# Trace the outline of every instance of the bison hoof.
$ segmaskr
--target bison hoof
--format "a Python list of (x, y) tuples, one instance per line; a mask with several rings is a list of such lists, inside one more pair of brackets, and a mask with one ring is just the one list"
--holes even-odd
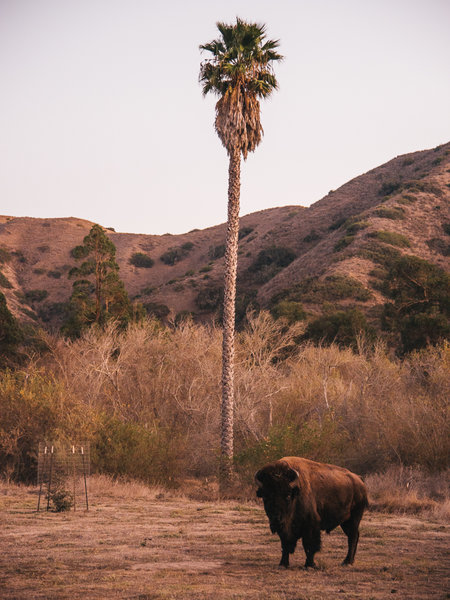
[(349, 566), (353, 564), (353, 562), (348, 561), (350, 560), (344, 559), (342, 563), (340, 564), (343, 566)]
[(279, 564), (279, 567), (289, 568), (289, 561), (287, 561), (281, 560)]

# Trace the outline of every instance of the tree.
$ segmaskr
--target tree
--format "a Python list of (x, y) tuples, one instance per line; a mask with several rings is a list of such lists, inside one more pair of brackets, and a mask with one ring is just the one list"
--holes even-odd
[(232, 471), (233, 445), (234, 366), (235, 307), (240, 195), (240, 169), (241, 153), (245, 160), (250, 152), (254, 151), (262, 139), (263, 131), (260, 119), (260, 108), (259, 99), (268, 97), (278, 86), (271, 64), (283, 58), (276, 50), (280, 43), (276, 40), (266, 40), (266, 26), (254, 23), (248, 23), (238, 18), (235, 24), (216, 23), (221, 37), (199, 47), (203, 51), (209, 52), (210, 56), (201, 63), (200, 73), (203, 95), (210, 93), (220, 96), (215, 108), (215, 129), (229, 156), (228, 185), (228, 217), (225, 258), (223, 329), (221, 472), (222, 487), (229, 479)]
[(115, 259), (115, 247), (113, 243), (106, 235), (101, 227), (95, 224), (83, 241), (83, 245), (77, 247), (76, 256), (87, 259), (78, 267), (72, 268), (69, 273), (69, 278), (76, 278), (73, 284), (73, 292), (69, 302), (69, 318), (62, 328), (63, 332), (72, 337), (77, 337), (83, 329), (95, 323), (101, 326), (111, 319), (115, 319), (122, 325), (126, 325), (131, 319), (133, 315), (133, 309), (124, 286), (118, 275), (119, 267)]
[(393, 301), (385, 304), (383, 316), (383, 325), (385, 329), (390, 329), (399, 333), (401, 341), (401, 351), (404, 353), (423, 348), (430, 344), (436, 344), (450, 337), (450, 276), (439, 267), (425, 260), (415, 256), (405, 255), (393, 261), (390, 266), (383, 287), (383, 292)]

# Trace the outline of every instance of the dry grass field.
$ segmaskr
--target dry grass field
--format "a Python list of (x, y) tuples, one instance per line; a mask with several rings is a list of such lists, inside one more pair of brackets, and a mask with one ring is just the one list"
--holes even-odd
[(354, 567), (339, 566), (345, 554), (346, 539), (339, 529), (324, 537), (317, 570), (304, 570), (301, 545), (292, 558), (290, 570), (279, 569), (280, 550), (278, 536), (271, 536), (263, 509), (256, 503), (196, 501), (135, 484), (115, 484), (103, 478), (91, 478), (90, 511), (80, 510), (62, 513), (36, 512), (37, 489), (0, 484), (0, 595), (1, 599), (126, 599), (231, 599), (314, 600), (323, 599), (450, 598), (449, 525), (437, 516), (367, 513), (362, 522), (361, 539)]

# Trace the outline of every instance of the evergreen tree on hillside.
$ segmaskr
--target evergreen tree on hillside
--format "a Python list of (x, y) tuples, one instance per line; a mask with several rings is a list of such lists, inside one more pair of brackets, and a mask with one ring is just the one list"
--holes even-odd
[(450, 276), (437, 266), (418, 257), (406, 255), (399, 258), (391, 264), (384, 285), (384, 293), (393, 300), (385, 304), (383, 316), (383, 324), (386, 329), (390, 329), (399, 333), (403, 352), (407, 352), (417, 349), (423, 348), (429, 344), (435, 344), (450, 338)]
[(216, 23), (221, 36), (207, 44), (201, 45), (200, 49), (209, 53), (209, 57), (201, 63), (200, 78), (204, 95), (211, 93), (217, 94), (215, 129), (229, 156), (228, 183), (228, 220), (226, 242), (223, 317), (222, 403), (221, 481), (224, 486), (231, 475), (233, 452), (234, 359), (235, 309), (239, 222), (240, 187), (240, 171), (241, 155), (246, 159), (249, 152), (253, 152), (261, 141), (263, 132), (260, 117), (260, 98), (266, 98), (278, 87), (272, 65), (283, 57), (276, 51), (279, 44), (277, 40), (266, 40), (266, 26), (237, 19), (235, 24)]
[(82, 330), (93, 324), (102, 326), (111, 319), (117, 320), (123, 327), (133, 318), (133, 308), (123, 283), (119, 277), (119, 267), (115, 259), (116, 248), (99, 225), (93, 225), (89, 233), (83, 240), (83, 245), (77, 247), (77, 252), (72, 252), (73, 256), (85, 257), (80, 266), (72, 268), (69, 273), (69, 278), (74, 279), (73, 290), (69, 303), (69, 317), (62, 328), (62, 332), (71, 337), (78, 337)]

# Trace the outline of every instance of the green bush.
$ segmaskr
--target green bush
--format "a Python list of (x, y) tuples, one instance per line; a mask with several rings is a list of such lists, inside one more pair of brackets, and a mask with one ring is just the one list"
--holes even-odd
[(195, 299), (195, 303), (198, 308), (203, 311), (214, 311), (218, 309), (222, 301), (223, 297), (223, 288), (216, 286), (208, 286), (199, 291)]
[(367, 221), (360, 221), (356, 220), (356, 221), (351, 220), (348, 224), (346, 228), (346, 231), (348, 235), (352, 235), (358, 232), (359, 231), (367, 228), (369, 224)]
[(391, 181), (390, 182), (386, 182), (382, 184), (378, 191), (378, 195), (381, 196), (387, 196), (392, 194), (397, 191), (401, 188), (401, 182)]
[(307, 327), (303, 339), (327, 345), (334, 343), (340, 346), (356, 349), (358, 337), (362, 335), (367, 339), (371, 340), (375, 340), (375, 330), (367, 322), (363, 313), (355, 308), (347, 311), (338, 311), (334, 313), (324, 315), (310, 322)]
[(254, 231), (254, 227), (248, 226), (240, 228), (238, 236), (239, 240), (243, 239), (244, 238)]
[(222, 245), (213, 246), (209, 248), (208, 254), (211, 259), (214, 260), (222, 258), (225, 254), (225, 244), (220, 244)]
[(152, 302), (142, 304), (145, 310), (149, 316), (153, 316), (161, 320), (163, 320), (170, 314), (170, 310), (165, 304)]
[(160, 259), (164, 264), (172, 266), (183, 259), (185, 257), (185, 253), (179, 248), (171, 248), (161, 255)]
[(32, 304), (34, 303), (43, 301), (48, 295), (48, 290), (35, 289), (34, 290), (30, 290), (26, 292), (25, 293), (25, 299), (27, 303), (31, 303)]
[(289, 248), (272, 246), (272, 247), (267, 248), (260, 251), (256, 259), (248, 269), (251, 272), (256, 272), (261, 271), (264, 267), (272, 265), (281, 269), (289, 265), (296, 257), (295, 252)]
[(154, 263), (153, 259), (147, 255), (141, 252), (137, 252), (132, 254), (131, 258), (129, 259), (129, 263), (139, 268), (149, 268), (153, 267)]
[(405, 219), (405, 212), (403, 208), (397, 207), (381, 207), (376, 209), (373, 213), (375, 217), (394, 220), (401, 220)]
[(310, 243), (318, 240), (321, 239), (320, 233), (319, 235), (316, 231), (317, 230), (312, 229), (308, 235), (307, 235), (303, 238), (303, 242)]
[(182, 244), (181, 248), (184, 252), (188, 253), (194, 246), (195, 245), (191, 242), (186, 242)]
[(271, 427), (267, 435), (261, 440), (248, 444), (246, 448), (237, 450), (235, 462), (238, 473), (245, 479), (249, 478), (250, 473), (252, 478), (255, 472), (264, 464), (278, 459), (283, 456), (300, 456), (307, 457), (313, 460), (328, 462), (338, 462), (348, 441), (347, 435), (337, 422), (327, 416), (322, 420), (312, 417), (302, 424), (296, 424), (294, 416), (294, 424), (280, 424)]
[(347, 217), (340, 217), (328, 227), (329, 232), (330, 231), (333, 231), (338, 229), (348, 221)]
[(13, 287), (12, 285), (5, 275), (0, 271), (0, 287), (7, 288), (5, 289), (10, 289)]
[(355, 235), (347, 235), (342, 238), (335, 244), (334, 249), (335, 252), (339, 252), (346, 248), (347, 247), (354, 241), (355, 237)]
[(10, 261), (11, 259), (11, 255), (9, 251), (3, 248), (0, 248), (0, 264), (3, 264)]
[(269, 305), (274, 306), (282, 300), (320, 304), (327, 302), (350, 298), (364, 302), (371, 298), (371, 292), (366, 288), (357, 280), (351, 277), (342, 275), (333, 275), (320, 279), (316, 277), (306, 279), (300, 283), (273, 296)]
[(450, 235), (450, 222), (447, 222), (442, 224), (442, 228), (445, 234)]
[(363, 246), (358, 252), (357, 255), (381, 265), (386, 266), (394, 260), (395, 260), (402, 255), (399, 251), (392, 247), (380, 244), (374, 241), (371, 241)]
[(89, 249), (84, 245), (78, 245), (71, 250), (70, 253), (73, 258), (78, 259), (85, 258), (89, 253)]
[(284, 318), (287, 320), (288, 324), (291, 324), (295, 322), (305, 320), (307, 316), (302, 304), (298, 302), (286, 300), (281, 300), (272, 307), (270, 311), (272, 315), (275, 319)]
[(116, 477), (121, 476), (141, 480), (147, 483), (169, 485), (180, 474), (183, 454), (184, 450), (182, 437), (173, 429), (163, 428), (155, 424), (149, 429), (140, 423), (124, 422), (114, 417), (104, 416), (92, 447), (92, 460), (94, 469), (102, 473), (110, 474)]
[(61, 272), (59, 271), (54, 270), (50, 270), (47, 272), (47, 276), (52, 278), (59, 279), (61, 276)]
[(369, 237), (376, 239), (382, 242), (393, 246), (402, 247), (410, 247), (411, 245), (408, 239), (404, 235), (394, 232), (379, 230), (381, 231), (376, 231), (369, 234)]
[(444, 256), (450, 256), (450, 245), (442, 239), (438, 238), (433, 238), (425, 241), (430, 249)]
[(38, 246), (37, 249), (40, 252), (45, 253), (50, 251), (50, 246), (48, 245), (40, 245), (42, 246)]

